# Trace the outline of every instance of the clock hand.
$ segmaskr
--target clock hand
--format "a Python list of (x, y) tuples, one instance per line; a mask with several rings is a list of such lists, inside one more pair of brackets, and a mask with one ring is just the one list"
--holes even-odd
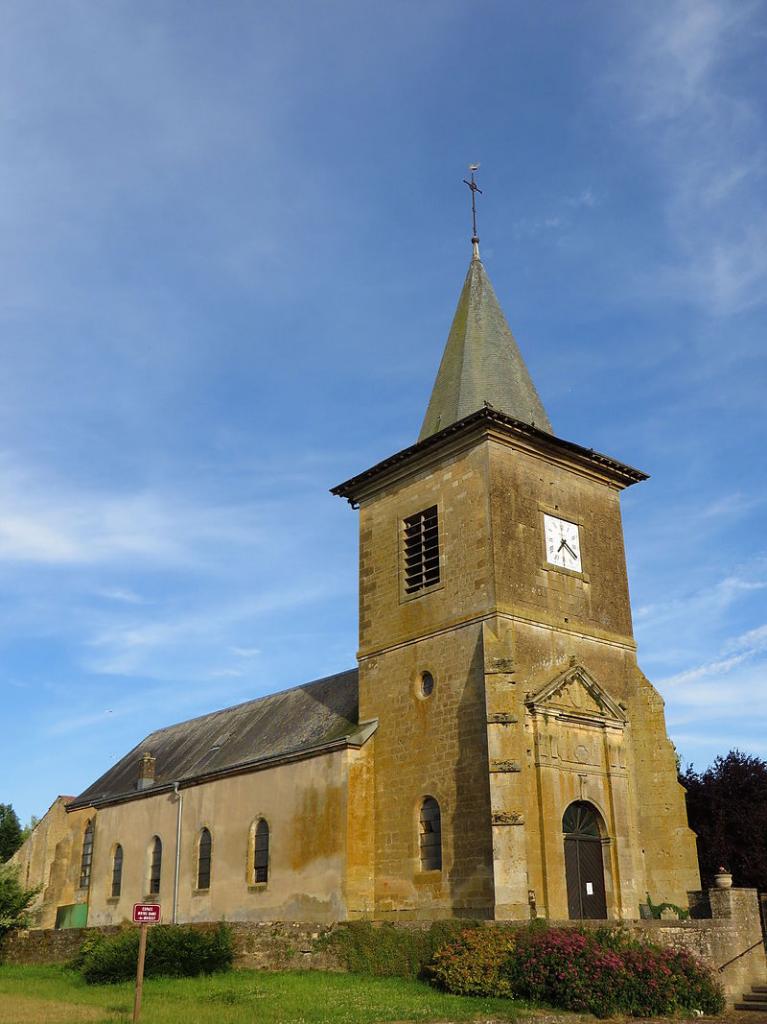
[(570, 546), (566, 541), (563, 541), (563, 546), (567, 548), (571, 555), (574, 559), (577, 559), (577, 556), (573, 550)]

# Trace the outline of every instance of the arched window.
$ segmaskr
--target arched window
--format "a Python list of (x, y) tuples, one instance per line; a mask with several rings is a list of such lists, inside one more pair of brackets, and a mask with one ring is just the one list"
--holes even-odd
[(265, 819), (261, 818), (258, 822), (255, 830), (254, 841), (254, 883), (265, 883), (268, 881), (269, 861), (269, 826)]
[(149, 882), (148, 891), (149, 895), (158, 895), (160, 892), (160, 888), (162, 861), (162, 843), (159, 837), (155, 836), (152, 842), (151, 846), (149, 870)]
[(420, 814), (420, 851), (421, 871), (442, 870), (441, 826), (441, 815), (439, 805), (433, 797), (426, 797), (423, 802)]
[(563, 834), (580, 838), (601, 839), (600, 821), (597, 809), (591, 804), (585, 801), (576, 801), (568, 806), (563, 816)]
[(94, 836), (94, 828), (93, 821), (89, 820), (86, 825), (83, 837), (83, 841), (79, 887), (83, 889), (88, 888), (90, 883)]
[(198, 862), (197, 885), (197, 889), (206, 889), (210, 888), (211, 866), (212, 840), (210, 831), (205, 826), (200, 832), (198, 848)]
[(112, 878), (111, 893), (111, 897), (117, 899), (121, 894), (121, 887), (123, 863), (123, 847), (119, 844), (114, 848)]

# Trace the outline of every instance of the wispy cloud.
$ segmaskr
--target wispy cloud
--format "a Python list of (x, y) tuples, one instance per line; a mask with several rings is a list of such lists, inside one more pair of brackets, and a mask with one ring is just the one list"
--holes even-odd
[(628, 94), (638, 131), (651, 151), (665, 195), (665, 216), (675, 251), (673, 261), (662, 260), (653, 281), (653, 288), (697, 304), (718, 316), (738, 312), (767, 302), (767, 211), (764, 188), (767, 171), (767, 149), (760, 140), (764, 138), (764, 109), (739, 87), (737, 76), (722, 73), (759, 44), (755, 24), (761, 5), (735, 0), (674, 0), (661, 8), (656, 3), (635, 9), (633, 51), (612, 82)]
[(697, 681), (712, 676), (720, 677), (730, 672), (739, 665), (754, 652), (750, 651), (704, 664), (661, 680), (661, 687), (672, 687)]
[(727, 649), (736, 651), (740, 650), (744, 650), (749, 653), (755, 653), (767, 650), (767, 623), (753, 629), (749, 630), (728, 642)]
[(705, 620), (722, 613), (741, 597), (767, 588), (767, 580), (741, 578), (737, 576), (728, 576), (715, 583), (708, 583), (696, 591), (683, 593), (672, 599), (641, 606), (634, 611), (634, 618), (636, 622), (646, 626), (658, 621), (667, 626), (678, 616), (690, 620)]
[(528, 217), (517, 219), (513, 226), (514, 233), (517, 238), (529, 238), (571, 229), (576, 221), (580, 212), (586, 211), (597, 205), (598, 200), (591, 188), (587, 187), (575, 195), (564, 197), (548, 213), (538, 217)]
[(679, 740), (678, 730), (692, 724), (702, 727), (707, 725), (714, 730), (702, 744), (719, 753), (725, 752), (717, 749), (717, 728), (735, 728), (747, 707), (749, 726), (758, 731), (761, 725), (761, 740), (749, 749), (761, 752), (767, 750), (767, 705), (763, 699), (764, 681), (767, 676), (767, 624), (725, 640), (717, 657), (660, 680), (660, 686), (667, 694), (672, 706), (668, 714), (669, 724)]
[(767, 707), (764, 700), (764, 680), (767, 675), (767, 661), (764, 657), (743, 655), (703, 665), (698, 669), (663, 681), (667, 698), (667, 722), (672, 736), (685, 760), (706, 763), (735, 746), (761, 756), (767, 756)]
[(565, 200), (566, 205), (574, 208), (583, 207), (590, 208), (598, 204), (598, 199), (590, 187), (587, 187), (578, 194)]
[[(172, 718), (188, 706), (207, 708), (230, 695), (257, 695), (296, 664), (297, 681), (312, 671), (298, 667), (304, 651), (317, 645), (299, 638), (276, 671), (275, 625), (286, 615), (311, 609), (321, 620), (323, 607), (352, 592), (354, 576), (329, 571), (322, 549), (332, 561), (332, 532), (326, 521), (330, 505), (317, 481), (325, 462), (309, 453), (283, 468), (274, 457), (260, 464), (250, 455), (244, 470), (230, 462), (226, 481), (216, 465), (181, 490), (168, 483), (132, 494), (65, 480), (30, 463), (22, 467), (7, 454), (0, 464), (0, 560), (4, 565), (1, 610), (3, 651), (20, 650), (17, 689), (45, 685), (57, 705), (56, 683), (23, 654), (27, 647), (59, 662), (54, 680), (69, 676), (67, 710), (49, 728), (71, 732), (103, 720), (92, 704), (105, 702), (113, 719), (134, 715), (159, 679), (167, 687), (167, 717)], [(318, 625), (322, 655), (316, 662), (340, 658), (337, 648)], [(252, 475), (258, 480), (257, 496), (242, 493), (237, 485)], [(133, 703), (117, 699), (127, 678), (137, 695)], [(191, 694), (195, 697), (174, 712), (174, 696)], [(86, 697), (84, 707), (74, 714), (78, 691)], [(230, 497), (211, 500), (209, 492), (223, 490)], [(318, 554), (317, 536), (327, 542)]]
[[(130, 491), (111, 486), (100, 490), (85, 484), (76, 487), (39, 468), (21, 467), (7, 454), (0, 462), (0, 561), (55, 566), (92, 566), (133, 567), (142, 562), (156, 572), (163, 567), (192, 568), (208, 564), (210, 549), (241, 548), (273, 554), (281, 544), (289, 544), (289, 539), (273, 527), (288, 514), (292, 519), (291, 497), (275, 498), (274, 491), (305, 489), (316, 481), (316, 473), (287, 482), (276, 468), (266, 480), (263, 469), (258, 470), (265, 494), (255, 499), (211, 500), (199, 489), (187, 486), (183, 491), (161, 486)], [(105, 586), (98, 591), (107, 600), (137, 605), (145, 600), (129, 588)], [(237, 467), (230, 465), (230, 477), (237, 477)], [(303, 524), (304, 533), (311, 532), (311, 524)], [(208, 487), (217, 483), (213, 472)]]
[(183, 534), (187, 533), (186, 541), (191, 542), (200, 529), (192, 523), (191, 510), (175, 507), (164, 497), (147, 493), (115, 494), (113, 490), (102, 492), (71, 489), (69, 485), (42, 477), (28, 469), (21, 470), (6, 456), (0, 467), (0, 559), (7, 562), (28, 562), (52, 565), (108, 563), (117, 564), (141, 558), (171, 562), (183, 557), (185, 549)]
[(96, 591), (97, 596), (104, 598), (110, 601), (114, 601), (127, 604), (135, 604), (140, 605), (145, 603), (145, 599), (133, 591), (125, 588), (117, 587), (105, 587)]
[[(264, 590), (256, 597), (246, 597), (226, 604), (209, 600), (183, 614), (149, 615), (126, 622), (117, 622), (97, 631), (84, 642), (90, 653), (85, 655), (84, 663), (89, 672), (105, 675), (185, 679), (215, 678), (242, 674), (241, 660), (254, 657), (258, 650), (230, 643), (232, 638), (245, 631), (259, 633), (261, 619), (289, 610), (294, 611), (335, 596), (339, 593), (336, 583), (332, 579), (311, 584), (307, 580), (295, 587), (287, 586)], [(220, 664), (229, 652), (240, 663)]]

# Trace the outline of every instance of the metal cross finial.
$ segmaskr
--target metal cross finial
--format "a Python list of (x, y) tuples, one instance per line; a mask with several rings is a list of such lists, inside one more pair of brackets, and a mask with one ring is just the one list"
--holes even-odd
[(472, 217), (473, 229), (472, 242), (474, 254), (474, 258), (479, 258), (479, 238), (477, 230), (476, 205), (476, 193), (483, 194), (481, 190), (476, 183), (475, 178), (475, 173), (479, 168), (480, 164), (471, 164), (469, 168), (471, 179), (470, 181), (463, 179), (464, 183), (468, 186), (471, 192), (472, 204)]

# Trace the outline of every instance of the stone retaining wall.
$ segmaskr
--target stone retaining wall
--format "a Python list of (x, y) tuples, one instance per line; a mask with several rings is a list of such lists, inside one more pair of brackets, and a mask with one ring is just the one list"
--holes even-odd
[[(232, 930), (236, 969), (285, 970), (309, 969), (318, 970), (343, 970), (343, 966), (321, 941), (335, 926), (285, 922), (233, 922), (228, 924)], [(49, 929), (21, 931), (7, 938), (0, 955), (3, 962), (9, 964), (64, 964), (72, 959), (87, 936), (95, 931), (108, 935), (121, 931), (120, 926), (107, 926), (97, 928)], [(216, 923), (187, 925), (197, 930), (207, 930), (217, 927)]]
[[(723, 985), (728, 1002), (736, 1001), (755, 983), (767, 984), (767, 962), (762, 938), (759, 905), (755, 889), (710, 890), (711, 918), (704, 919), (616, 922), (611, 926), (627, 929), (663, 945), (687, 949), (709, 966)], [(333, 929), (346, 927), (343, 923), (335, 925), (282, 922), (230, 922), (234, 938), (235, 967), (242, 969), (280, 970), (344, 970), (343, 966), (324, 940)], [(16, 964), (61, 964), (72, 958), (90, 929), (37, 930), (18, 933), (7, 940), (2, 952), (4, 962)], [(404, 930), (429, 927), (430, 922), (411, 922), (393, 925)], [(117, 926), (97, 929), (106, 934), (118, 931)], [(583, 922), (592, 926), (606, 926), (611, 922)], [(197, 924), (190, 927), (211, 929), (215, 924)], [(573, 921), (549, 923), (559, 926), (573, 926)], [(493, 927), (493, 922), (483, 922), (484, 927)]]

